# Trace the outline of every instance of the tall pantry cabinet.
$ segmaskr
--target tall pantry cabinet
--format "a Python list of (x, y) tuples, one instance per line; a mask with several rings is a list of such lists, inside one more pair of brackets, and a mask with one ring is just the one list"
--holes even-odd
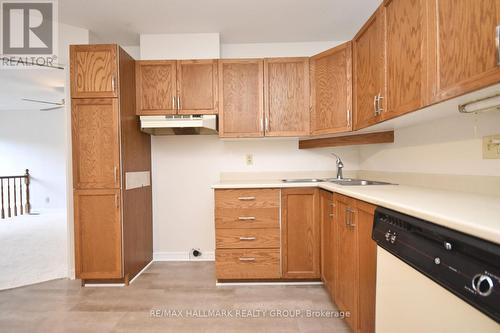
[(74, 45), (70, 47), (71, 75), (72, 138), (75, 242), (75, 263), (76, 277), (84, 282), (122, 282), (126, 284), (152, 260), (152, 220), (150, 136), (141, 132), (136, 112), (135, 99), (135, 60), (116, 45)]

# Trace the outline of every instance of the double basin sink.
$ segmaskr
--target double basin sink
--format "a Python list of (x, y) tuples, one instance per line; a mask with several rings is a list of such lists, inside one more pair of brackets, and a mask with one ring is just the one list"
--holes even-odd
[(328, 182), (348, 186), (357, 186), (380, 185), (396, 185), (391, 183), (385, 182), (366, 180), (362, 179), (346, 178), (339, 179), (335, 178), (328, 178), (324, 179), (314, 178), (310, 178), (306, 179), (283, 179), (282, 182), (287, 183), (311, 183)]

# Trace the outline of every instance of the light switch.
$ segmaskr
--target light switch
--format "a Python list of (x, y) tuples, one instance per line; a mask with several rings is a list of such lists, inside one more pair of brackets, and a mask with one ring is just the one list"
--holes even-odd
[(246, 154), (246, 165), (249, 166), (253, 165), (253, 154)]
[(498, 135), (487, 136), (483, 137), (483, 159), (500, 159), (500, 134), (496, 134)]

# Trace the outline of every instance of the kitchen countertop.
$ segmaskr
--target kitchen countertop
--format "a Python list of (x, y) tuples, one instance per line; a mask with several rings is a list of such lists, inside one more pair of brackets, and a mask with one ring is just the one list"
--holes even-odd
[(284, 183), (279, 180), (245, 180), (243, 181), (222, 181), (212, 186), (213, 189), (260, 188), (282, 188), (305, 187), (317, 187), (348, 196), (425, 220), (459, 231), (500, 244), (500, 197), (474, 194), (465, 192), (432, 189), (428, 188), (400, 185), (345, 186), (327, 182), (311, 183)]

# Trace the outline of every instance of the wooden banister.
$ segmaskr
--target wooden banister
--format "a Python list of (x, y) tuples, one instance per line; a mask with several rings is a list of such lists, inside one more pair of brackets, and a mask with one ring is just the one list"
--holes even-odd
[[(30, 186), (30, 176), (29, 171), (27, 168), (24, 175), (12, 176), (0, 176), (0, 183), (1, 203), (0, 218), (3, 219), (14, 216), (21, 215), (25, 213), (29, 214), (31, 212), (30, 195), (29, 184)], [(6, 205), (4, 199), (5, 195), (4, 192), (6, 192), (7, 201)], [(23, 192), (25, 192), (25, 202), (23, 202)], [(11, 189), (11, 182), (13, 186), (13, 192)], [(13, 196), (13, 200), (11, 200), (11, 191)], [(23, 180), (25, 185), (23, 190)], [(19, 201), (17, 195), (19, 191)], [(6, 187), (4, 187), (4, 183), (6, 183)]]

